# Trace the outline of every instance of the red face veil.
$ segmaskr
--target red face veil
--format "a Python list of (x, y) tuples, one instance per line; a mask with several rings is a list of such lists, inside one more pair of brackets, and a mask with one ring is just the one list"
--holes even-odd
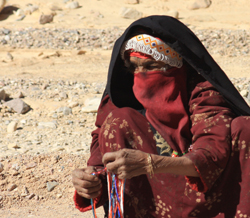
[(134, 75), (134, 80), (133, 91), (136, 98), (143, 106), (146, 110), (146, 116), (149, 121), (176, 152), (181, 153), (185, 153), (191, 143), (190, 124), (189, 117), (187, 111), (188, 102), (186, 81), (187, 79), (187, 74), (184, 66), (181, 68), (172, 68), (166, 71), (158, 71), (140, 72)]

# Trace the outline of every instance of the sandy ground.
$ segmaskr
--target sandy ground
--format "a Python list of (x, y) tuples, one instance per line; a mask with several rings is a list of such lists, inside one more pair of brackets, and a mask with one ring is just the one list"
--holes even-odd
[[(0, 15), (0, 28), (20, 28), (29, 27), (40, 28), (44, 27), (49, 28), (63, 28), (67, 29), (72, 28), (107, 28), (117, 26), (121, 28), (125, 28), (134, 20), (121, 18), (120, 13), (122, 7), (132, 7), (142, 12), (144, 16), (155, 14), (171, 14), (171, 11), (178, 11), (180, 20), (185, 23), (191, 25), (197, 29), (231, 29), (233, 30), (250, 29), (250, 5), (248, 0), (233, 0), (213, 1), (210, 7), (205, 9), (193, 10), (187, 9), (188, 5), (192, 4), (195, 0), (155, 0), (149, 1), (145, 0), (141, 0), (139, 4), (133, 5), (125, 3), (125, 0), (79, 0), (80, 8), (74, 9), (66, 9), (65, 4), (63, 0), (56, 0), (52, 1), (46, 0), (41, 1), (31, 0), (8, 0), (6, 6), (10, 5), (22, 8), (30, 3), (39, 5), (39, 10), (30, 15), (28, 15), (21, 21), (16, 21), (17, 17), (13, 14), (8, 16)], [(66, 50), (60, 51), (62, 55), (59, 57), (53, 57), (46, 59), (39, 58), (39, 53), (52, 54), (55, 50), (37, 49), (26, 49), (0, 48), (0, 60), (4, 60), (8, 51), (16, 58), (11, 62), (6, 62), (0, 61), (0, 78), (47, 78), (84, 81), (95, 82), (99, 82), (106, 81), (107, 72), (111, 50), (92, 49), (94, 50), (83, 49), (87, 51), (85, 55), (77, 56), (75, 51)], [(0, 208), (0, 217), (59, 217), (92, 217), (92, 213), (86, 213), (82, 214), (74, 209), (71, 193), (73, 190), (70, 181), (67, 180), (68, 194), (61, 198), (50, 198), (38, 202), (34, 200), (27, 204), (16, 205)], [(214, 59), (220, 64), (229, 77), (249, 77), (250, 65), (249, 61), (249, 56), (244, 56), (243, 58), (214, 55)], [(57, 11), (53, 22), (45, 25), (40, 25), (38, 21), (41, 14), (49, 14), (53, 12), (50, 9), (53, 4), (62, 9)], [(102, 209), (98, 209), (98, 217), (103, 217)], [(70, 170), (73, 170), (73, 166), (67, 171), (67, 175), (70, 176)], [(101, 17), (97, 17), (98, 14), (104, 15)], [(47, 105), (46, 102), (38, 103)], [(80, 166), (76, 164), (75, 167)]]

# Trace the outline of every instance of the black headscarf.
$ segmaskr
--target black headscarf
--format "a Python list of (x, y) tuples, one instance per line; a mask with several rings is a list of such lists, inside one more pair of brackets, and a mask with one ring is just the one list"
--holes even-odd
[(133, 33), (144, 29), (149, 34), (159, 38), (167, 44), (182, 56), (185, 62), (212, 84), (224, 97), (227, 100), (231, 107), (237, 115), (250, 115), (250, 108), (223, 71), (213, 59), (201, 42), (191, 30), (177, 19), (167, 16), (151, 16), (134, 21), (116, 42), (113, 50), (108, 75), (108, 81), (104, 95), (108, 94), (114, 104), (118, 107), (131, 107), (137, 109), (142, 109), (141, 105), (134, 96), (132, 89), (133, 83), (133, 75), (127, 72), (120, 54), (121, 47), (126, 40), (130, 39)]

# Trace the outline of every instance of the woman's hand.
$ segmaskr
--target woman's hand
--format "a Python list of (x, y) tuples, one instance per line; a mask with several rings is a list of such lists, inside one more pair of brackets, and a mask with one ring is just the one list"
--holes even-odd
[(97, 197), (101, 192), (101, 186), (102, 188), (101, 180), (96, 176), (90, 174), (93, 172), (95, 172), (95, 168), (91, 166), (89, 166), (89, 167), (81, 169), (75, 169), (72, 174), (72, 181), (75, 188), (78, 194), (83, 197), (89, 199)]
[(118, 151), (105, 153), (102, 160), (108, 171), (117, 174), (119, 179), (126, 179), (126, 178), (130, 179), (130, 178), (144, 174), (147, 174), (148, 170), (147, 153), (143, 152), (139, 150), (129, 149), (123, 149)]

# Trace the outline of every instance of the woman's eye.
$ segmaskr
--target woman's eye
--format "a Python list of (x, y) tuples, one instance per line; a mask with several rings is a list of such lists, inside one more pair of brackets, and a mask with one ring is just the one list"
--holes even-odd
[(150, 65), (145, 68), (149, 69), (154, 69), (161, 68), (157, 65)]

